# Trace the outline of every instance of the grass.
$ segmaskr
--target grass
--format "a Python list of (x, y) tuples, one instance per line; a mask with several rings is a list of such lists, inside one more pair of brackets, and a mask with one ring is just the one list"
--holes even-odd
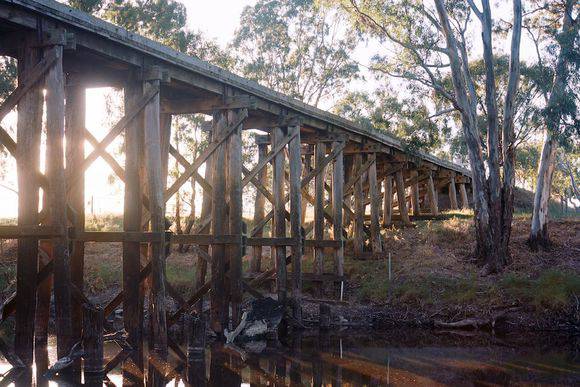
[(528, 278), (520, 274), (509, 273), (503, 276), (500, 282), (500, 287), (506, 296), (520, 303), (527, 303), (539, 308), (557, 309), (567, 305), (571, 297), (580, 295), (580, 277), (576, 274), (555, 269), (549, 269), (542, 273), (536, 278)]

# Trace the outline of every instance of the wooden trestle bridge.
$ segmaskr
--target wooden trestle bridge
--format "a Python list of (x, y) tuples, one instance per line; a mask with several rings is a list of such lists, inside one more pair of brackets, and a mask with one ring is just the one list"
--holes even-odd
[[(149, 294), (149, 385), (159, 385), (162, 365), (172, 348), (182, 359), (185, 355), (168, 335), (168, 330), (196, 308), (207, 293), (211, 306), (209, 325), (217, 333), (238, 323), (244, 292), (259, 298), (260, 285), (275, 278), (278, 300), (288, 305), (293, 321), (300, 322), (303, 278), (301, 264), (304, 253), (314, 252), (314, 273), (304, 273), (320, 283), (325, 259), (333, 259), (335, 271), (330, 281), (343, 280), (344, 245), (348, 237), (356, 257), (381, 252), (381, 227), (395, 221), (409, 224), (413, 216), (438, 214), (439, 192), (448, 192), (450, 207), (467, 206), (471, 175), (466, 169), (424, 153), (407, 154), (402, 143), (392, 136), (362, 127), (81, 12), (50, 0), (0, 0), (0, 54), (18, 59), (18, 86), (0, 108), (0, 122), (13, 108), (18, 111), (16, 139), (0, 127), (0, 141), (16, 160), (18, 180), (18, 225), (0, 227), (1, 239), (18, 239), (16, 293), (2, 306), (2, 320), (15, 315), (14, 351), (2, 345), (12, 363), (29, 367), (46, 343), (51, 291), (54, 298), (58, 358), (67, 355), (74, 344), (82, 339), (85, 343), (85, 371), (107, 371), (124, 362), (124, 376), (133, 375), (138, 384), (144, 380), (143, 326), (144, 293)], [(84, 228), (84, 172), (97, 159), (102, 157), (125, 184), (123, 232), (87, 232)], [(123, 290), (102, 309), (92, 305), (83, 293), (84, 242), (123, 242)], [(106, 86), (124, 89), (124, 115), (99, 142), (85, 127), (85, 89)], [(188, 235), (167, 234), (165, 203), (192, 177), (204, 190), (200, 225)], [(172, 115), (196, 113), (211, 115), (211, 142), (195, 160), (188, 160), (169, 143)], [(166, 244), (193, 244), (198, 266), (195, 295), (186, 300), (165, 279)], [(107, 364), (98, 359), (99, 344), (102, 350), (103, 320), (121, 306), (130, 349), (123, 350)], [(242, 163), (242, 130), (256, 129), (265, 133), (255, 138), (260, 157), (251, 170)], [(251, 183), (257, 190), (253, 228), (246, 231), (242, 217), (242, 189)], [(107, 146), (124, 134), (124, 166), (107, 153)], [(271, 246), (275, 269), (260, 272), (261, 246)], [(182, 166), (184, 172), (167, 186), (169, 154)], [(242, 259), (247, 250), (254, 276), (243, 274)], [(314, 207), (314, 221), (306, 224), (303, 216), (307, 202)], [(41, 156), (43, 113), (46, 127), (46, 153)], [(166, 297), (173, 297), (179, 309), (166, 311)], [(265, 199), (272, 203), (272, 211), (265, 213)], [(264, 234), (264, 226), (271, 222), (271, 235)], [(45, 173), (40, 172), (40, 159), (45, 158)], [(93, 150), (85, 156), (85, 141)], [(271, 165), (271, 183), (265, 170)], [(39, 213), (40, 190), (44, 193)], [(205, 165), (204, 177), (197, 171)]]

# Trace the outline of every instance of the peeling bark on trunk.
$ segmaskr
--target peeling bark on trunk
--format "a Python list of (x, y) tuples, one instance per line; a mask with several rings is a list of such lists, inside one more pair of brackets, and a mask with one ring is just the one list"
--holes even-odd
[(458, 44), (443, 0), (434, 0), (447, 45), (454, 91), (454, 105), (461, 115), (463, 133), (467, 145), (473, 180), (476, 242), (475, 258), (480, 265), (484, 266), (484, 273), (491, 273), (501, 271), (508, 261), (507, 245), (509, 241), (513, 204), (513, 105), (519, 77), (519, 52), (521, 33), (521, 0), (513, 0), (514, 24), (512, 32), (509, 84), (506, 96), (504, 116), (505, 120), (502, 133), (504, 144), (504, 157), (507, 157), (507, 167), (504, 163), (504, 174), (508, 177), (502, 184), (499, 163), (499, 138), (495, 83), (495, 77), (493, 69), (492, 28), (491, 8), (488, 0), (482, 0), (483, 11), (475, 10), (482, 25), (482, 38), (484, 49), (484, 59), (486, 70), (486, 99), (488, 131), (489, 178), (487, 178), (481, 146), (481, 133), (477, 126), (477, 106), (473, 90), (473, 84), (464, 51), (460, 57)]
[(557, 150), (555, 141), (551, 134), (547, 130), (538, 171), (537, 182), (535, 193), (530, 236), (528, 240), (528, 244), (532, 250), (537, 251), (539, 247), (545, 248), (549, 248), (550, 242), (548, 231), (548, 207)]
[[(546, 248), (550, 246), (548, 230), (548, 206), (557, 149), (557, 145), (553, 134), (558, 132), (560, 117), (558, 113), (556, 116), (550, 116), (546, 118), (546, 125), (547, 129), (538, 171), (531, 228), (528, 244), (532, 250), (537, 250), (540, 246)], [(561, 47), (556, 66), (552, 88), (548, 102), (547, 111), (557, 111), (558, 106), (562, 100), (562, 95), (565, 91), (567, 80), (567, 59), (569, 48), (565, 47)], [(575, 3), (575, 0), (567, 0), (564, 15), (561, 34), (564, 35), (572, 33), (577, 21), (573, 21), (572, 16), (572, 8)]]

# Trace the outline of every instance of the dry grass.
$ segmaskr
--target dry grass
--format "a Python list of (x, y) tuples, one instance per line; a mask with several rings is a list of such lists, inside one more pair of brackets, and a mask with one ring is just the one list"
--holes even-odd
[(392, 281), (388, 280), (387, 262), (383, 261), (362, 262), (348, 259), (347, 266), (353, 298), (357, 301), (396, 305), (415, 305), (434, 312), (447, 309), (488, 309), (513, 305), (527, 305), (539, 310), (557, 310), (565, 307), (580, 296), (580, 220), (564, 220), (552, 221), (551, 234), (555, 244), (550, 252), (531, 253), (525, 243), (530, 222), (524, 217), (515, 218), (511, 246), (513, 262), (501, 274), (484, 277), (480, 275), (478, 267), (471, 262), (470, 255), (474, 247), (471, 219), (464, 213), (458, 213), (445, 220), (419, 222), (416, 228), (387, 230), (384, 237), (386, 251), (392, 253)]

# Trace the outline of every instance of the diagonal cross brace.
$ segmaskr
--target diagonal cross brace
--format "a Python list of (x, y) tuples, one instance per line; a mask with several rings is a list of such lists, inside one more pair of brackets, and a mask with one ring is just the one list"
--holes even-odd
[(238, 115), (236, 122), (227, 129), (223, 136), (216, 141), (212, 142), (190, 166), (184, 173), (179, 176), (170, 188), (165, 191), (164, 198), (165, 201), (169, 200), (179, 189), (182, 185), (186, 183), (193, 173), (198, 170), (201, 166), (214, 152), (224, 141), (226, 141), (243, 122), (247, 118), (248, 114), (247, 109), (243, 109)]
[(19, 82), (18, 87), (12, 92), (0, 107), (0, 123), (8, 113), (18, 104), (20, 100), (32, 87), (38, 83), (49, 69), (52, 68), (57, 59), (59, 59), (59, 52), (54, 48), (47, 52), (49, 53), (31, 69), (25, 73), (23, 82)]

